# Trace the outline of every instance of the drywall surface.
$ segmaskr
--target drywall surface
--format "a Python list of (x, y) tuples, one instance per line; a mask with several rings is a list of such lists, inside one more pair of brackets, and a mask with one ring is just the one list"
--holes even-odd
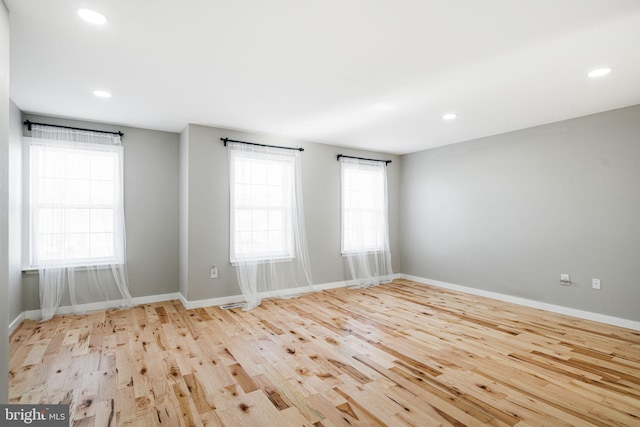
[(8, 225), (10, 188), (9, 183), (9, 154), (10, 150), (9, 133), (10, 123), (9, 72), (9, 14), (4, 2), (0, 0), (0, 314), (0, 403), (8, 403), (8, 339), (9, 309), (8, 292), (10, 271), (9, 270), (9, 234)]
[[(640, 320), (640, 262), (640, 105), (411, 154), (403, 156), (401, 180), (401, 269), (403, 273), (633, 320)], [(570, 273), (571, 286), (560, 286), (560, 273)], [(591, 278), (601, 278), (602, 290), (592, 290)]]
[[(124, 185), (127, 263), (131, 295), (137, 297), (178, 292), (179, 282), (179, 134), (120, 126), (24, 114), (24, 118), (36, 122), (65, 125), (102, 130), (119, 130), (123, 132), (124, 160)], [(24, 275), (23, 280), (23, 305), (25, 310), (39, 309), (38, 275)], [(69, 303), (66, 298), (61, 304)]]
[(188, 126), (180, 133), (179, 146), (179, 290), (185, 299), (188, 294), (188, 261), (189, 257), (188, 246), (188, 213), (189, 171), (189, 131)]
[[(340, 171), (336, 156), (341, 153), (379, 159), (390, 159), (394, 162), (388, 166), (390, 241), (394, 270), (399, 267), (395, 257), (399, 250), (398, 237), (398, 201), (400, 161), (398, 156), (352, 150), (334, 146), (285, 139), (277, 137), (196, 125), (188, 125), (188, 152), (183, 158), (188, 157), (188, 246), (188, 295), (184, 296), (191, 301), (236, 295), (240, 294), (235, 271), (229, 262), (229, 185), (227, 149), (219, 139), (223, 137), (238, 140), (283, 146), (305, 148), (301, 154), (303, 195), (308, 245), (313, 281), (318, 284), (335, 282), (349, 279), (340, 254)], [(218, 268), (218, 279), (210, 279), (210, 268), (215, 264)]]
[(9, 307), (9, 321), (13, 321), (22, 311), (22, 236), (23, 222), (22, 173), (22, 113), (12, 101), (10, 107), (9, 148), (9, 194), (8, 205), (9, 211), (8, 215), (9, 247), (8, 259), (9, 271), (8, 293)]

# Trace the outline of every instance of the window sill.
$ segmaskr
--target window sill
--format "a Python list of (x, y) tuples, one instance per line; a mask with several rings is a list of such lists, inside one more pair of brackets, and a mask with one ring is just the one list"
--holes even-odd
[[(77, 271), (84, 271), (92, 269), (110, 269), (114, 265), (125, 265), (120, 262), (113, 262), (115, 263), (105, 264), (81, 265), (52, 266), (42, 266), (42, 268), (73, 268)], [(22, 273), (26, 275), (34, 275), (39, 274), (39, 267), (22, 267)]]
[(382, 249), (370, 249), (372, 250), (355, 251), (345, 252), (341, 252), (341, 256), (344, 257), (352, 256), (357, 255), (364, 254), (369, 255), (382, 254), (387, 252), (386, 250)]
[(235, 267), (239, 264), (249, 262), (256, 262), (259, 264), (265, 264), (273, 262), (275, 263), (279, 263), (292, 262), (296, 257), (282, 257), (280, 258), (275, 258), (263, 259), (265, 258), (255, 260), (251, 259), (242, 259), (230, 260), (230, 264)]

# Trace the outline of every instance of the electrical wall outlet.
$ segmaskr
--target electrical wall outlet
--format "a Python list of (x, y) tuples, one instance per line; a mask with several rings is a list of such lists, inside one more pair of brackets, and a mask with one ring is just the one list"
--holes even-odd
[(217, 266), (213, 266), (211, 269), (210, 274), (211, 279), (214, 279), (218, 277), (218, 271)]
[(561, 274), (560, 283), (563, 285), (567, 286), (571, 283), (570, 279), (570, 275), (565, 273), (563, 273)]
[(601, 283), (600, 279), (596, 278), (593, 278), (592, 281), (592, 288), (595, 289), (600, 290), (601, 288)]

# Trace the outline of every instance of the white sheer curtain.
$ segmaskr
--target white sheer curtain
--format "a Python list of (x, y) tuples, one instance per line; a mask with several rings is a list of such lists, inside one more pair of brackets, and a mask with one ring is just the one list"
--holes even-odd
[(341, 157), (342, 213), (342, 253), (347, 265), (351, 278), (351, 284), (355, 287), (367, 287), (391, 281), (393, 277), (389, 244), (388, 221), (388, 204), (386, 163), (346, 157)]
[(129, 290), (126, 266), (123, 190), (123, 149), (119, 135), (36, 125), (32, 125), (31, 138), (27, 138), (30, 144), (30, 266), (39, 270), (40, 301), (43, 320), (51, 319), (56, 313), (68, 289), (68, 298), (74, 312), (82, 311), (80, 305), (116, 300), (121, 307), (132, 306), (132, 300)]
[(235, 267), (240, 288), (245, 300), (244, 310), (252, 309), (261, 303), (262, 297), (281, 296), (294, 287), (298, 293), (313, 291), (305, 230), (300, 165), (300, 151), (228, 142), (230, 186), (230, 260)]

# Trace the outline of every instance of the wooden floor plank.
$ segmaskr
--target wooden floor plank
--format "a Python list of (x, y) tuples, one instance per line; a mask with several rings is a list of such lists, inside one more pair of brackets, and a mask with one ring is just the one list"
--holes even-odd
[(10, 337), (10, 402), (15, 403), (70, 403), (74, 426), (176, 426), (295, 425), (299, 426), (450, 425), (535, 426), (563, 425), (640, 426), (640, 332), (538, 310), (398, 279), (391, 283), (366, 289), (335, 289), (286, 300), (268, 300), (252, 311), (211, 307), (185, 310), (178, 300), (147, 304), (128, 310), (110, 310), (81, 315), (56, 316), (48, 322), (24, 321)]

